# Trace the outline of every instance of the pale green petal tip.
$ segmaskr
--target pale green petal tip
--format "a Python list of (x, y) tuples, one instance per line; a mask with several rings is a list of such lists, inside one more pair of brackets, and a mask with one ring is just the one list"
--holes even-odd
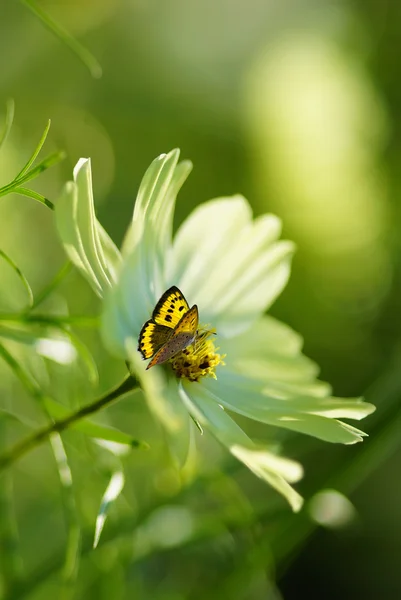
[(356, 404), (357, 403), (361, 405), (358, 407), (359, 415), (361, 416), (355, 416), (354, 419), (359, 420), (357, 419), (362, 419), (368, 416), (376, 411), (376, 406), (370, 403), (365, 401), (363, 397), (360, 397), (355, 399)]
[(83, 171), (87, 174), (88, 172), (91, 173), (91, 159), (89, 158), (85, 158), (81, 157), (76, 164), (73, 170), (73, 173), (74, 181), (78, 181), (77, 180), (81, 172), (82, 171)]
[(239, 460), (245, 464), (256, 475), (267, 482), (279, 492), (288, 502), (294, 512), (298, 512), (302, 507), (303, 503), (303, 499), (293, 487), (289, 484), (299, 481), (303, 476), (303, 467), (297, 462), (274, 454), (265, 449), (249, 448), (235, 444), (229, 448), (231, 453)]

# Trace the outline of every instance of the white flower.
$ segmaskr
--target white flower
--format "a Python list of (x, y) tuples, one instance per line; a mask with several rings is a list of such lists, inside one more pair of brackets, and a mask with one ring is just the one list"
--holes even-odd
[[(67, 184), (56, 209), (58, 229), (68, 254), (99, 296), (104, 296), (102, 333), (105, 344), (112, 353), (131, 361), (152, 408), (179, 440), (192, 440), (194, 433), (194, 421), (211, 432), (234, 456), (286, 497), (294, 510), (300, 510), (303, 498), (289, 485), (302, 477), (302, 468), (297, 462), (278, 456), (267, 448), (256, 446), (225, 410), (235, 412), (260, 422), (308, 434), (329, 442), (351, 444), (362, 440), (364, 433), (338, 419), (362, 419), (375, 408), (359, 399), (332, 398), (328, 384), (316, 380), (318, 367), (301, 353), (302, 339), (288, 327), (265, 313), (280, 293), (288, 280), (294, 247), (291, 242), (279, 240), (282, 225), (276, 216), (266, 215), (253, 219), (249, 203), (241, 196), (215, 199), (199, 206), (181, 226), (173, 240), (172, 228), (176, 195), (192, 168), (189, 162), (178, 163), (179, 152), (175, 150), (156, 159), (149, 167), (140, 186), (132, 220), (120, 253), (94, 216), (90, 161), (81, 159), (74, 170), (74, 181)], [(149, 319), (160, 296), (173, 284), (181, 290), (191, 306), (197, 303), (201, 322), (216, 330), (218, 336), (208, 339), (203, 350), (215, 358), (213, 368), (199, 374), (196, 381), (177, 376), (171, 365), (157, 366), (147, 371), (137, 352), (138, 336), (145, 321)], [(196, 358), (199, 348), (190, 348), (191, 358)]]

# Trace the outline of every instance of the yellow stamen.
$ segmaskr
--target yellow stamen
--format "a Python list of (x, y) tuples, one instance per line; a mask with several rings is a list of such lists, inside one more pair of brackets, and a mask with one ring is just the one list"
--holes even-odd
[(205, 330), (198, 334), (193, 344), (190, 345), (171, 359), (171, 363), (173, 370), (178, 378), (184, 378), (190, 381), (198, 381), (202, 377), (211, 377), (216, 379), (215, 369), (219, 365), (224, 365), (223, 359), (226, 355), (221, 355), (216, 352), (219, 348), (215, 347), (213, 339), (209, 339), (215, 332), (215, 330)]

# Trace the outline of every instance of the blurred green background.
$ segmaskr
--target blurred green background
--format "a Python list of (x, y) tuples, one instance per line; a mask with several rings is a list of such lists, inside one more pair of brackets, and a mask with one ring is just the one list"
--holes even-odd
[[(0, 157), (0, 186), (11, 180), (31, 154), (49, 118), (53, 121), (45, 150), (65, 149), (68, 157), (32, 185), (54, 202), (80, 156), (91, 156), (98, 218), (118, 244), (130, 219), (139, 181), (152, 158), (177, 146), (195, 166), (178, 199), (176, 225), (199, 203), (212, 197), (243, 193), (257, 213), (274, 212), (284, 220), (284, 235), (298, 243), (291, 281), (271, 312), (304, 336), (306, 353), (321, 365), (321, 378), (332, 383), (336, 396), (364, 395), (379, 408), (361, 427), (371, 435), (360, 447), (337, 447), (247, 423), (255, 437), (284, 441), (285, 454), (302, 461), (307, 475), (298, 488), (308, 501), (322, 488), (333, 487), (346, 494), (354, 505), (353, 516), (341, 528), (333, 518), (326, 526), (317, 525), (316, 500), (294, 516), (281, 498), (227, 455), (211, 439), (202, 439), (197, 477), (188, 485), (181, 484), (167, 456), (162, 432), (140, 400), (127, 397), (98, 418), (152, 444), (149, 452), (133, 451), (124, 459), (127, 481), (124, 492), (113, 507), (98, 550), (91, 550), (96, 514), (113, 465), (109, 454), (75, 432), (64, 435), (72, 473), (76, 505), (72, 526), (67, 516), (50, 447), (40, 448), (14, 466), (12, 481), (2, 479), (2, 524), (19, 551), (11, 550), (26, 582), (4, 592), (4, 598), (142, 599), (169, 600), (216, 598), (239, 600), (340, 598), (391, 599), (401, 598), (401, 482), (400, 477), (401, 309), (400, 228), (401, 89), (400, 68), (401, 6), (384, 0), (350, 1), (168, 1), (130, 0), (40, 1), (40, 6), (91, 50), (102, 66), (103, 78), (93, 79), (86, 68), (22, 3), (4, 0), (0, 6), (0, 102), (15, 98), (16, 116), (11, 135)], [(65, 263), (50, 211), (29, 199), (12, 195), (0, 199), (0, 246), (21, 268), (37, 293)], [(105, 354), (95, 331), (78, 331), (95, 358), (100, 374), (99, 391), (91, 389), (84, 371), (41, 361), (19, 346), (14, 349), (48, 391), (72, 408), (119, 381), (125, 368)], [(100, 307), (86, 283), (73, 271), (41, 312), (96, 315)], [(38, 425), (44, 417), (5, 364), (0, 364), (1, 405), (17, 408)], [(7, 265), (0, 264), (0, 313), (16, 312), (24, 306), (24, 294)], [(72, 531), (82, 531), (82, 551), (64, 560)], [(2, 434), (2, 447), (30, 431), (15, 425)], [(0, 563), (6, 564), (11, 548), (3, 544)]]

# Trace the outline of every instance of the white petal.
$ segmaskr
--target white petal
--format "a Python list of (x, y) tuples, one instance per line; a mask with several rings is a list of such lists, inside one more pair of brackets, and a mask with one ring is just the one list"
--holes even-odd
[[(217, 341), (221, 353), (226, 354), (225, 362), (226, 366), (221, 372), (223, 377), (230, 373), (235, 377), (243, 375), (259, 383), (263, 383), (267, 386), (281, 386), (288, 391), (293, 388), (295, 393), (298, 383), (303, 390), (307, 386), (314, 387), (319, 368), (313, 361), (301, 354), (302, 338), (287, 326), (268, 316), (262, 316), (244, 333), (229, 340), (221, 339), (217, 330)], [(325, 388), (325, 384), (317, 384), (314, 394), (321, 396)], [(328, 385), (325, 390), (329, 391)]]
[(173, 246), (174, 259), (170, 273), (170, 281), (180, 285), (190, 297), (196, 293), (198, 302), (203, 296), (217, 298), (218, 294), (213, 285), (209, 285), (210, 278), (213, 277), (213, 269), (220, 263), (225, 260), (233, 242), (249, 224), (251, 217), (251, 210), (249, 205), (243, 197), (238, 196), (230, 198), (222, 198), (204, 203), (195, 208), (179, 229), (175, 237)]
[(103, 297), (103, 289), (87, 256), (81, 238), (80, 227), (76, 219), (78, 198), (78, 192), (76, 184), (72, 182), (67, 182), (58, 201), (55, 211), (56, 226), (65, 250), (70, 260), (85, 278), (98, 296)]
[[(77, 218), (80, 230), (83, 245), (87, 255), (103, 288), (107, 289), (113, 282), (111, 278), (108, 266), (101, 243), (95, 214), (92, 184), (91, 164), (90, 159), (81, 159), (76, 166), (74, 170), (74, 177), (78, 190)], [(114, 245), (109, 238), (109, 243)]]
[(224, 411), (211, 397), (209, 393), (199, 384), (189, 384), (180, 386), (180, 393), (184, 403), (189, 411), (200, 423), (211, 431), (221, 443), (225, 445), (235, 457), (242, 461), (247, 467), (259, 477), (266, 481), (287, 499), (294, 511), (300, 510), (303, 501), (300, 495), (287, 483), (297, 481), (302, 477), (303, 471), (301, 465), (291, 460), (280, 457), (265, 449), (257, 448), (245, 433)]
[(160, 156), (151, 164), (142, 181), (135, 206), (133, 219), (123, 244), (123, 254), (124, 260), (117, 282), (107, 297), (104, 306), (102, 325), (103, 336), (106, 344), (113, 353), (121, 355), (125, 352), (126, 339), (131, 338), (137, 339), (142, 326), (149, 318), (159, 297), (166, 289), (164, 269), (170, 253), (173, 214), (177, 193), (191, 170), (191, 164), (187, 161), (181, 163), (177, 166), (179, 151), (175, 150), (168, 154)]
[(360, 400), (324, 399), (317, 397), (303, 398), (295, 396), (287, 399), (277, 398), (266, 395), (262, 389), (258, 390), (253, 380), (242, 377), (241, 382), (228, 374), (226, 377), (219, 376), (218, 380), (203, 380), (202, 385), (214, 398), (216, 402), (231, 410), (254, 420), (275, 426), (307, 434), (329, 442), (336, 443), (352, 444), (361, 441), (365, 433), (347, 424), (332, 418), (333, 414), (345, 418), (362, 418), (374, 410), (373, 406)]
[(74, 169), (74, 182), (67, 183), (57, 204), (55, 212), (56, 224), (61, 240), (70, 259), (88, 281), (96, 293), (100, 296), (112, 285), (116, 278), (121, 256), (115, 245), (96, 219), (93, 200), (91, 166), (90, 160), (81, 158)]
[(301, 338), (286, 326), (271, 318), (263, 316), (246, 333), (229, 340), (221, 340), (220, 351), (225, 354), (225, 366), (218, 369), (218, 380), (204, 379), (201, 383), (217, 401), (227, 408), (254, 420), (308, 434), (327, 441), (346, 444), (360, 441), (365, 433), (335, 419), (342, 418), (361, 419), (374, 411), (374, 406), (359, 399), (330, 398), (330, 386), (315, 379), (318, 371), (317, 365), (300, 353), (302, 342)]
[(276, 242), (281, 230), (280, 220), (272, 215), (265, 215), (253, 221), (250, 207), (247, 201), (241, 196), (216, 199), (199, 206), (181, 226), (174, 241), (172, 266), (169, 272), (168, 282), (179, 286), (191, 304), (198, 304), (203, 322), (209, 322), (218, 329), (221, 335), (231, 336), (247, 328), (274, 300), (281, 291), (288, 279), (291, 257), (294, 248), (291, 242)]
[(110, 353), (123, 359), (127, 358), (126, 349), (126, 340), (130, 337), (129, 332), (133, 331), (132, 338), (137, 341), (140, 325), (140, 321), (137, 322), (137, 326), (133, 328), (129, 320), (129, 315), (125, 314), (122, 303), (118, 301), (119, 288), (115, 285), (106, 295), (103, 304), (102, 318), (101, 323), (101, 333), (104, 344)]
[(302, 337), (287, 325), (277, 320), (270, 316), (265, 315), (247, 331), (242, 335), (235, 338), (235, 344), (230, 345), (230, 354), (233, 358), (246, 356), (255, 357), (268, 355), (291, 356), (297, 356), (300, 352), (303, 345), (303, 341)]
[(158, 299), (165, 290), (164, 272), (170, 251), (175, 203), (177, 194), (190, 172), (192, 165), (188, 160), (178, 165), (179, 150), (174, 150), (168, 154), (159, 156), (150, 166), (142, 180), (135, 206), (132, 222), (124, 240), (122, 251), (128, 265), (133, 257), (137, 266), (137, 254), (140, 253), (140, 263), (150, 290), (152, 299)]

